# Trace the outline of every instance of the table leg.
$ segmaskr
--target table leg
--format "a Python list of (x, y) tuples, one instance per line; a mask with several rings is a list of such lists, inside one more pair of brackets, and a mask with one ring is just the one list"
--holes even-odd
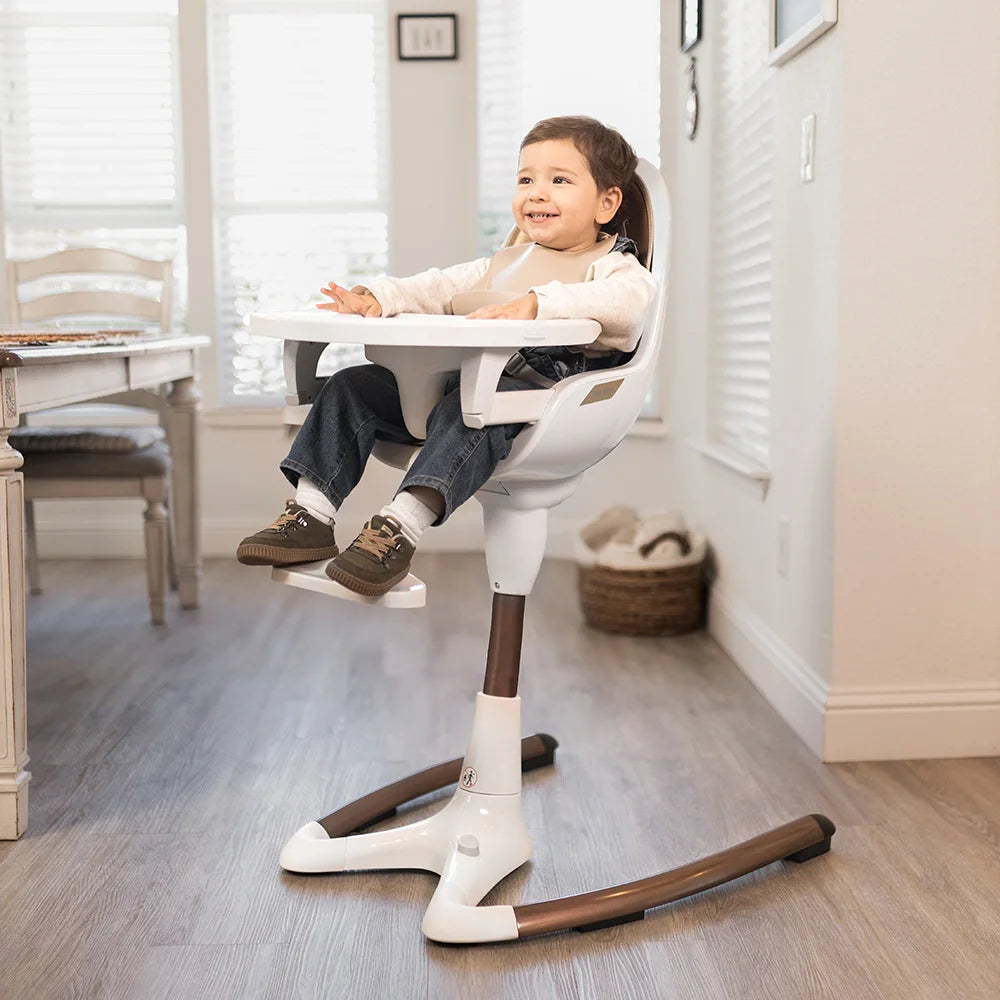
[(174, 515), (176, 563), (181, 607), (195, 609), (198, 605), (198, 591), (202, 566), (200, 531), (200, 494), (198, 482), (198, 418), (201, 398), (194, 376), (173, 381), (166, 398), (167, 408), (166, 419), (173, 464), (171, 501)]
[(29, 779), (26, 728), (25, 598), (24, 581), (24, 503), (22, 457), (8, 442), (8, 434), (17, 421), (16, 375), (5, 371), (0, 384), (0, 541), (0, 839), (11, 840), (20, 837), (27, 827)]

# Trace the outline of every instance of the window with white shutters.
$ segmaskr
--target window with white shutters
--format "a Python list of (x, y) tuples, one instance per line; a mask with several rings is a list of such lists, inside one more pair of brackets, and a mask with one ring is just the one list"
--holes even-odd
[[(374, 0), (211, 0), (213, 139), (220, 360), (223, 396), (231, 401), (271, 403), (284, 390), (279, 341), (249, 337), (247, 326), (252, 312), (306, 308), (322, 298), (317, 290), (330, 279), (349, 287), (385, 270), (387, 258), (387, 190), (385, 112), (387, 49), (385, 4)], [(332, 348), (334, 365), (364, 360), (359, 347)]]
[[(186, 298), (185, 244), (178, 144), (176, 0), (0, 0), (0, 163), (4, 201), (5, 253), (8, 258), (36, 257), (74, 246), (112, 246), (148, 257), (174, 260), (174, 321), (182, 324)], [(20, 291), (24, 298), (72, 288), (81, 280), (70, 275), (48, 278)], [(130, 279), (106, 282), (109, 286), (128, 287)]]
[(753, 0), (723, 0), (720, 6), (717, 95), (714, 110), (710, 289), (709, 442), (766, 466), (768, 460), (770, 374), (772, 239), (772, 71), (767, 65), (768, 7)]

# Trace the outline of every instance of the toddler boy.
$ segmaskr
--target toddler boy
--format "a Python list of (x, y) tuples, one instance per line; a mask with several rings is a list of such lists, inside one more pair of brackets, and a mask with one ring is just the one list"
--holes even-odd
[[(633, 149), (619, 133), (590, 117), (568, 116), (539, 121), (522, 140), (512, 207), (515, 223), (530, 242), (503, 249), (493, 256), (403, 278), (383, 277), (349, 290), (331, 281), (321, 292), (329, 299), (318, 308), (373, 317), (410, 313), (445, 314), (459, 312), (473, 290), (507, 300), (472, 310), (470, 319), (592, 318), (602, 325), (598, 339), (582, 348), (525, 348), (507, 365), (497, 387), (502, 391), (547, 387), (572, 374), (621, 364), (633, 354), (656, 282), (635, 257), (635, 244), (620, 233), (619, 209), (638, 162)], [(458, 372), (449, 377), (443, 397), (428, 416), (425, 441), (392, 501), (371, 517), (349, 547), (340, 553), (334, 538), (334, 514), (360, 478), (377, 439), (419, 444), (405, 429), (395, 377), (380, 365), (368, 364), (340, 370), (325, 382), (280, 468), (297, 492), (274, 523), (239, 543), (237, 560), (248, 565), (283, 565), (327, 559), (326, 575), (359, 594), (380, 597), (406, 576), (417, 543), (426, 527), (441, 523), (488, 480), (525, 424), (467, 428), (462, 420)]]

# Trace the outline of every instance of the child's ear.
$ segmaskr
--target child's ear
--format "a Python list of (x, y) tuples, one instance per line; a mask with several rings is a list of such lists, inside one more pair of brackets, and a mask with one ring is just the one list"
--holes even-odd
[(599, 201), (599, 210), (595, 218), (595, 222), (602, 225), (612, 220), (617, 212), (622, 203), (623, 197), (622, 190), (618, 187), (612, 187), (602, 192)]

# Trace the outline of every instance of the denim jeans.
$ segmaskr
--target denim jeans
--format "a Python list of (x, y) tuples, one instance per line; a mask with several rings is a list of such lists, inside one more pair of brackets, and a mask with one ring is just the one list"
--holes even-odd
[[(389, 370), (373, 363), (339, 370), (323, 385), (280, 468), (294, 487), (302, 474), (315, 483), (337, 508), (359, 481), (377, 439), (406, 444), (420, 444), (405, 428), (396, 380)], [(498, 463), (509, 454), (513, 440), (526, 424), (493, 425), (479, 429), (467, 427), (462, 420), (458, 374), (448, 375), (444, 395), (428, 416), (426, 440), (398, 489), (416, 485), (431, 487), (443, 496), (446, 508), (436, 524), (441, 524), (489, 479)], [(500, 391), (540, 388), (534, 383), (502, 375), (498, 387)]]

